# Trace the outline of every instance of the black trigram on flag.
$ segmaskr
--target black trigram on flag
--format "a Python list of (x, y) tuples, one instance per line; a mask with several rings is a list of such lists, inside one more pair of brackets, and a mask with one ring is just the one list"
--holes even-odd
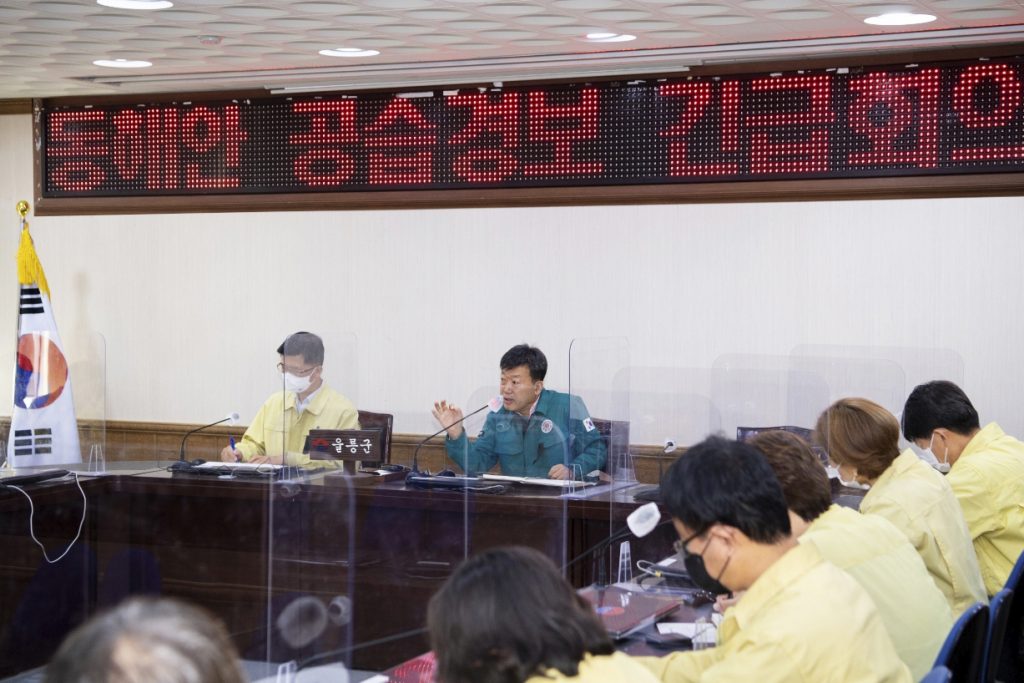
[(14, 429), (14, 445), (13, 452), (15, 456), (45, 455), (52, 453), (53, 438), (50, 428), (38, 428), (34, 429)]
[(36, 287), (32, 287), (22, 286), (20, 292), (19, 314), (23, 315), (36, 314), (41, 314), (44, 310), (40, 290)]

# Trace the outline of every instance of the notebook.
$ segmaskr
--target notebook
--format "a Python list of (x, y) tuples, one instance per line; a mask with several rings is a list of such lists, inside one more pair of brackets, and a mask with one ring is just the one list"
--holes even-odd
[(622, 638), (655, 622), (675, 610), (681, 604), (677, 598), (660, 594), (653, 594), (631, 591), (615, 586), (600, 587), (592, 586), (580, 590), (579, 594), (593, 604), (607, 631), (615, 639)]

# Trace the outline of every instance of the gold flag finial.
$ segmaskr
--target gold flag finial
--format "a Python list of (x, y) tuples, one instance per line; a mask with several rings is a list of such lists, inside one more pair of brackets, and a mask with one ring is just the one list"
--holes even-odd
[(21, 217), (21, 238), (16, 258), (17, 262), (19, 284), (25, 285), (35, 285), (49, 297), (49, 288), (43, 269), (36, 253), (26, 217), (30, 207), (27, 201), (21, 199), (16, 206), (17, 210)]

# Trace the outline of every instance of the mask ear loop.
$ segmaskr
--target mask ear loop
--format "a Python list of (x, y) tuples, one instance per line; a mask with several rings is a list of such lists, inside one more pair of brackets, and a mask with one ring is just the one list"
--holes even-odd
[[(720, 584), (721, 584), (721, 579), (728, 567), (732, 557), (733, 553), (731, 546), (730, 551), (722, 568), (718, 575), (714, 580)], [(710, 542), (710, 535), (709, 537), (709, 544)], [(705, 546), (706, 551), (707, 546)], [(731, 596), (731, 590), (730, 593)]]
[[(944, 450), (944, 456), (942, 462), (938, 462), (936, 457), (935, 469), (944, 474), (950, 472), (951, 466), (948, 461), (948, 454), (949, 448), (944, 436), (943, 438)], [(938, 432), (933, 431), (931, 437), (929, 444), (929, 450), (934, 458), (934, 440), (935, 436)]]

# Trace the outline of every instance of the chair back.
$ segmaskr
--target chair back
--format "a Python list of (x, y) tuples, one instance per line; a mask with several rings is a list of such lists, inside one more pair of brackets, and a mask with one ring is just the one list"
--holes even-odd
[[(379, 413), (362, 410), (358, 410), (358, 416), (359, 422), (362, 429), (376, 429), (380, 430), (380, 450), (382, 463), (390, 463), (390, 448), (393, 425), (393, 414)], [(361, 466), (365, 467), (371, 467), (375, 464), (366, 462)]]
[(783, 426), (760, 427), (752, 427), (738, 426), (736, 432), (736, 440), (746, 442), (758, 434), (770, 431), (784, 431), (798, 436), (804, 440), (819, 459), (824, 465), (828, 465), (828, 457), (824, 450), (814, 442), (813, 435), (813, 430), (808, 428), (789, 425), (781, 425)]
[(1013, 592), (1006, 600), (1002, 609), (1006, 612), (1003, 637), (998, 659), (990, 660), (989, 667), (994, 670), (989, 675), (1003, 683), (1024, 683), (1024, 582), (1024, 553), (1022, 551), (1003, 589)]
[(758, 427), (752, 427), (738, 426), (736, 432), (736, 439), (739, 441), (746, 441), (758, 434), (769, 431), (783, 431), (794, 434), (801, 437), (809, 443), (812, 443), (813, 430), (808, 428), (788, 425), (780, 426)]
[(996, 672), (1004, 645), (1009, 615), (1009, 609), (1012, 605), (1013, 591), (1005, 587), (991, 599), (989, 604), (990, 616), (986, 645), (985, 662), (982, 681), (986, 683), (993, 683), (996, 679)]
[(618, 472), (622, 472), (623, 468), (628, 468), (635, 480), (635, 474), (629, 454), (630, 430), (630, 421), (618, 421), (592, 417), (592, 422), (605, 443), (607, 458), (604, 470), (615, 479)]
[(935, 666), (946, 666), (952, 673), (952, 682), (957, 683), (974, 683), (981, 680), (981, 675), (984, 663), (985, 645), (988, 630), (989, 608), (986, 604), (979, 602), (970, 606), (954, 623), (935, 661)]
[(920, 683), (949, 683), (952, 679), (952, 673), (946, 666), (936, 666), (922, 678)]

